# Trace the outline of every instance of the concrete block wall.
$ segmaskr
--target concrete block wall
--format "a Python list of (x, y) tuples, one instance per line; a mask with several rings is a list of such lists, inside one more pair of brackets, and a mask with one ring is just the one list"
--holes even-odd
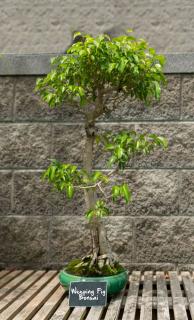
[(72, 38), (72, 32), (78, 30), (95, 35), (104, 32), (108, 32), (114, 35), (119, 35), (129, 28), (133, 29), (136, 36), (146, 39), (154, 47), (161, 51), (170, 52), (190, 52), (194, 51), (194, 34), (193, 30), (194, 26), (193, 18), (194, 14), (194, 4), (193, 0), (119, 0), (76, 0), (72, 1), (68, 0), (5, 0), (0, 2), (0, 52), (8, 53), (13, 52), (21, 53), (54, 52), (64, 51), (71, 42)]
[[(83, 119), (68, 106), (59, 109), (51, 110), (41, 102), (33, 92), (36, 78), (49, 71), (49, 55), (35, 56), (17, 56), (4, 55), (4, 64), (0, 64), (0, 257), (0, 267), (58, 268), (70, 259), (87, 253), (90, 247), (89, 233), (84, 216), (84, 198), (78, 194), (73, 202), (66, 201), (64, 196), (50, 191), (49, 186), (40, 180), (41, 174), (53, 158), (81, 165), (81, 154), (84, 138)], [(158, 133), (167, 137), (169, 141), (169, 149), (165, 152), (157, 151), (146, 158), (139, 157), (132, 161), (124, 174), (133, 192), (133, 201), (127, 205), (122, 203), (113, 207), (112, 214), (106, 221), (110, 243), (122, 262), (130, 269), (194, 269), (194, 66), (192, 53), (189, 57), (182, 55), (173, 55), (167, 56), (168, 61), (166, 69), (168, 85), (163, 91), (161, 101), (148, 108), (137, 102), (126, 101), (117, 111), (107, 118), (99, 118), (98, 127), (104, 130), (133, 129)], [(95, 164), (97, 168), (105, 169), (105, 159), (96, 152)], [(18, 68), (18, 63), (24, 67)]]

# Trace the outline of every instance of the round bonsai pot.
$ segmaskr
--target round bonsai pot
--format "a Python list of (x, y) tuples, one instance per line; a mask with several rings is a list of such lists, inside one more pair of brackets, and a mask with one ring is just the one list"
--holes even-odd
[(60, 283), (63, 287), (68, 288), (69, 288), (71, 282), (76, 281), (85, 281), (83, 282), (90, 281), (106, 281), (107, 283), (107, 294), (110, 295), (116, 294), (120, 292), (125, 286), (127, 282), (128, 278), (128, 276), (127, 271), (124, 271), (116, 275), (110, 276), (90, 277), (78, 276), (68, 273), (64, 270), (63, 270), (59, 273), (59, 277)]

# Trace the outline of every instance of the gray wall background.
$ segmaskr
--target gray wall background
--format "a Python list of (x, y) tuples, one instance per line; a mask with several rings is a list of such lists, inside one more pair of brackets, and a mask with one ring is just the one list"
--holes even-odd
[[(0, 53), (22, 53), (63, 52), (70, 43), (73, 31), (78, 30), (95, 34), (108, 32), (114, 36), (121, 34), (128, 28), (132, 28), (136, 36), (144, 38), (158, 51), (165, 53), (191, 52), (189, 55), (167, 55), (170, 62), (166, 71), (169, 82), (163, 93), (160, 103), (149, 109), (138, 103), (125, 102), (118, 113), (113, 114), (109, 119), (102, 118), (98, 124), (99, 128), (116, 130), (124, 128), (134, 128), (138, 130), (150, 130), (168, 136), (170, 147), (166, 153), (157, 152), (145, 159), (140, 158), (133, 162), (125, 172), (126, 178), (133, 191), (133, 201), (128, 205), (114, 206), (112, 215), (107, 221), (108, 234), (113, 247), (120, 259), (128, 268), (149, 269), (175, 269), (194, 268), (194, 92), (194, 70), (193, 66), (194, 36), (194, 0), (108, 0), (78, 0), (73, 1), (65, 0), (0, 0)], [(0, 60), (0, 267), (11, 267), (54, 268), (62, 266), (68, 260), (87, 252), (89, 248), (89, 234), (83, 215), (84, 203), (82, 196), (78, 195), (74, 202), (66, 202), (63, 196), (49, 192), (49, 187), (40, 181), (41, 172), (49, 163), (49, 158), (57, 158), (61, 160), (81, 164), (81, 152), (84, 136), (82, 119), (66, 105), (62, 109), (50, 111), (33, 93), (36, 79), (48, 65), (44, 56), (11, 56), (3, 55)], [(96, 153), (96, 167), (105, 168), (105, 161)]]
[(75, 29), (96, 34), (109, 31), (114, 35), (121, 34), (125, 29), (132, 28), (135, 32), (136, 36), (145, 38), (153, 46), (158, 50), (164, 52), (190, 52), (194, 51), (194, 0), (99, 0), (98, 0), (32, 0), (0, 0), (0, 52), (11, 53), (62, 52), (71, 41), (72, 33)]
[[(51, 110), (41, 102), (33, 92), (37, 76), (31, 75), (30, 69), (34, 58), (30, 56), (26, 65), (26, 76), (17, 75), (0, 76), (0, 267), (29, 267), (33, 268), (60, 267), (71, 258), (80, 256), (87, 252), (90, 246), (90, 239), (84, 216), (84, 201), (81, 194), (76, 196), (73, 202), (66, 201), (63, 195), (51, 192), (49, 187), (40, 180), (41, 173), (53, 158), (81, 165), (81, 152), (84, 141), (83, 119), (67, 105), (61, 109)], [(168, 86), (164, 89), (160, 103), (154, 104), (152, 108), (146, 108), (138, 102), (126, 101), (119, 109), (108, 118), (99, 119), (98, 127), (103, 130), (134, 129), (144, 131), (151, 131), (167, 137), (169, 141), (169, 149), (165, 152), (157, 151), (146, 158), (139, 157), (130, 164), (124, 175), (133, 191), (133, 201), (128, 205), (121, 203), (113, 207), (112, 214), (106, 221), (110, 242), (121, 261), (129, 268), (148, 269), (175, 269), (194, 268), (194, 104), (194, 65), (189, 64), (191, 73), (175, 73), (183, 66), (188, 69), (186, 56), (170, 56), (175, 62), (173, 71), (169, 62), (167, 70)], [(41, 74), (48, 71), (48, 67), (40, 63), (41, 59), (48, 61), (48, 56), (35, 57)], [(104, 169), (106, 160), (96, 151), (95, 166)], [(12, 56), (12, 68), (17, 70), (18, 57)], [(9, 67), (10, 57), (3, 56)], [(20, 57), (20, 63), (25, 62), (26, 57)]]

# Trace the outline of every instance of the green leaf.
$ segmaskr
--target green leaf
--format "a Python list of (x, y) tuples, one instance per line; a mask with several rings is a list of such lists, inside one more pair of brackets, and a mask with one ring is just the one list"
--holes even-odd
[(105, 145), (106, 150), (110, 151), (108, 150), (114, 150), (115, 148), (116, 147), (112, 144), (108, 143)]
[(133, 31), (133, 30), (129, 28), (130, 29), (125, 30), (128, 32), (126, 33), (132, 33)]
[(50, 175), (50, 179), (53, 180), (54, 180), (56, 169), (57, 171), (57, 167), (56, 166), (52, 166), (50, 172), (51, 170)]
[(66, 189), (67, 196), (70, 200), (73, 196), (74, 194), (74, 188), (72, 184), (69, 184)]
[(108, 162), (109, 167), (112, 167), (113, 164), (116, 163), (117, 159), (114, 155), (112, 156), (111, 156)]
[(81, 87), (78, 88), (78, 89), (80, 97), (83, 97), (85, 94), (85, 92), (83, 88)]
[(166, 58), (162, 55), (157, 55), (157, 57), (156, 57), (158, 61), (159, 61), (162, 66), (165, 64), (166, 60)]
[(91, 220), (94, 215), (95, 215), (95, 211), (93, 210), (88, 210), (85, 214), (85, 215), (88, 220)]
[(160, 145), (161, 145), (165, 148), (169, 147), (168, 146), (168, 140), (165, 138), (163, 137), (159, 137), (158, 135), (157, 140), (159, 141)]
[(63, 191), (65, 189), (66, 185), (64, 181), (62, 183), (61, 181), (60, 187), (60, 191)]
[(115, 186), (112, 187), (112, 196), (114, 202), (120, 195), (120, 187), (115, 185)]
[(126, 61), (123, 57), (120, 61), (119, 68), (118, 68), (121, 73), (123, 73), (124, 70), (126, 65)]
[(53, 95), (54, 94), (50, 93), (46, 96), (46, 100), (49, 104), (50, 103), (53, 97)]
[(100, 180), (101, 176), (102, 178), (102, 173), (100, 171), (96, 171), (92, 176), (92, 181), (94, 182), (98, 182), (96, 181)]
[(155, 81), (154, 83), (155, 87), (155, 98), (158, 100), (160, 97), (161, 93), (161, 89), (159, 83)]
[(149, 50), (150, 54), (155, 55), (155, 53), (156, 53), (154, 48), (149, 48)]
[(122, 186), (122, 189), (123, 195), (125, 199), (126, 203), (128, 203), (130, 201), (131, 197), (131, 193), (129, 189), (127, 184), (125, 182)]
[(116, 148), (115, 153), (118, 159), (121, 159), (124, 153), (124, 149), (119, 146), (119, 147)]
[(75, 32), (73, 36), (73, 40), (74, 39), (78, 36), (81, 36), (82, 35), (81, 32)]
[(115, 69), (116, 65), (116, 63), (110, 63), (108, 67), (108, 72), (110, 73)]

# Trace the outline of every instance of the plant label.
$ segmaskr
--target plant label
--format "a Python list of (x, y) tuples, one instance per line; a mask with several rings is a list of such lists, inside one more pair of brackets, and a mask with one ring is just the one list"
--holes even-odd
[(105, 306), (107, 302), (107, 282), (96, 281), (96, 282), (90, 281), (92, 282), (83, 281), (85, 282), (71, 282), (69, 290), (69, 305), (70, 307), (83, 306), (87, 307), (98, 306)]

